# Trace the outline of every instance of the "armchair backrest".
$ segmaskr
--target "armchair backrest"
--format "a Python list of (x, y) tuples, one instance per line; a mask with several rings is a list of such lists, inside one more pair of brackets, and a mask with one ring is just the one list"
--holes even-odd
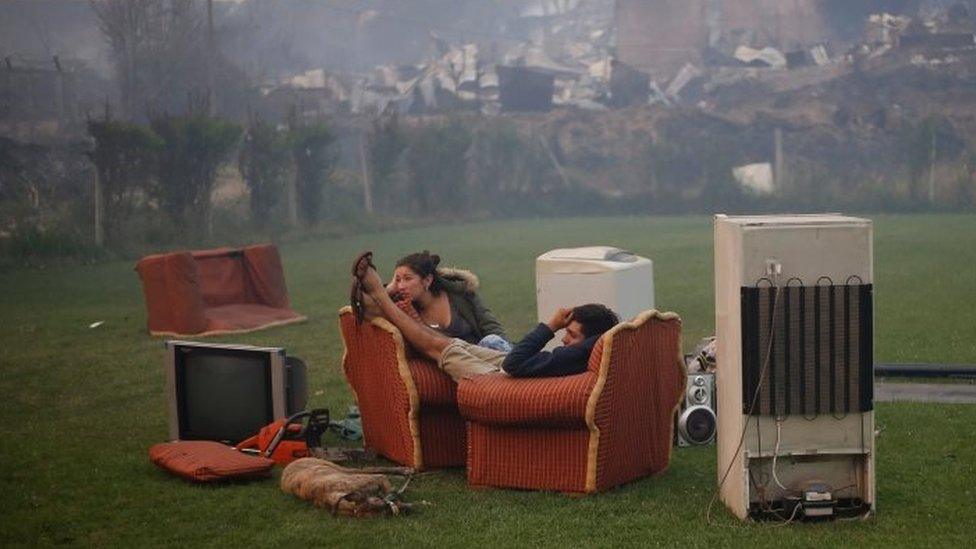
[[(345, 348), (342, 363), (346, 378), (356, 395), (362, 421), (366, 445), (381, 450), (389, 458), (400, 463), (409, 463), (418, 468), (422, 464), (418, 418), (419, 398), (407, 365), (404, 342), (401, 333), (391, 324), (380, 317), (358, 324), (351, 308), (347, 306), (340, 310), (340, 328)], [(390, 413), (390, 410), (408, 410), (408, 413)]]
[(219, 306), (232, 304), (251, 303), (255, 301), (248, 289), (247, 272), (244, 263), (243, 251), (239, 249), (221, 248), (209, 250), (191, 252), (198, 273), (199, 291), (202, 299), (207, 306)]
[(283, 270), (277, 248), (273, 245), (266, 244), (246, 247), (242, 249), (224, 248), (191, 252), (197, 269), (201, 297), (208, 306), (248, 303), (255, 303), (275, 307), (289, 308), (290, 304), (284, 280)]
[(147, 322), (150, 332), (200, 333), (207, 329), (207, 321), (204, 315), (204, 302), (199, 291), (198, 274), (193, 257), (188, 251), (146, 256), (137, 262), (136, 268), (141, 280), (147, 311)]
[(628, 478), (634, 461), (625, 459), (624, 454), (637, 453), (648, 456), (650, 461), (642, 465), (649, 471), (663, 469), (669, 462), (674, 413), (685, 387), (686, 375), (681, 355), (681, 321), (678, 315), (651, 310), (640, 314), (632, 321), (619, 324), (602, 336), (591, 356), (589, 367), (597, 374), (597, 382), (588, 404), (587, 419), (598, 445), (596, 472), (598, 485), (614, 485), (617, 478)]
[(602, 377), (621, 378), (626, 381), (638, 381), (648, 377), (649, 373), (663, 368), (669, 370), (676, 364), (683, 375), (680, 334), (681, 330), (681, 320), (678, 314), (651, 310), (640, 314), (632, 320), (619, 323), (599, 338), (591, 354), (587, 369)]

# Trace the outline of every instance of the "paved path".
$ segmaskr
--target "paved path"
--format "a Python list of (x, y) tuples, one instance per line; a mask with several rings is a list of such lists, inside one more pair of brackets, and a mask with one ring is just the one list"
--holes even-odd
[(943, 384), (900, 382), (896, 383), (877, 381), (874, 388), (874, 397), (877, 402), (892, 402), (901, 401), (976, 404), (976, 384), (959, 383), (955, 384)]

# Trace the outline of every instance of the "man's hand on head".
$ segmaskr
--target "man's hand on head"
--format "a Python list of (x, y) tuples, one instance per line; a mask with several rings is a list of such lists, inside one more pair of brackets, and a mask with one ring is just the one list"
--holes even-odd
[(547, 325), (554, 333), (566, 327), (572, 319), (572, 308), (560, 308), (554, 313), (552, 317), (547, 323)]

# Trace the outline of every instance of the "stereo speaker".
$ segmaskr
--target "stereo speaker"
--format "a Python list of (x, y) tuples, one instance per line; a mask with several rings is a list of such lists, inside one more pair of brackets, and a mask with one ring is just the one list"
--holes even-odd
[(676, 418), (676, 442), (678, 446), (693, 446), (709, 444), (715, 441), (716, 425), (714, 379), (714, 374), (708, 373), (692, 373), (688, 375), (683, 404)]

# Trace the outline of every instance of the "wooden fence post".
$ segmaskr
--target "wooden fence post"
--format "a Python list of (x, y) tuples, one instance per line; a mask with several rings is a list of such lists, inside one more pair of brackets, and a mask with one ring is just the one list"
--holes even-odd
[(104, 246), (103, 207), (102, 192), (99, 174), (97, 167), (94, 169), (93, 186), (94, 208), (94, 239), (96, 247), (100, 247)]
[(359, 157), (364, 195), (364, 205), (365, 211), (369, 214), (373, 214), (373, 203), (371, 191), (371, 184), (367, 166), (364, 141), (365, 141), (364, 135), (361, 133), (359, 137)]

